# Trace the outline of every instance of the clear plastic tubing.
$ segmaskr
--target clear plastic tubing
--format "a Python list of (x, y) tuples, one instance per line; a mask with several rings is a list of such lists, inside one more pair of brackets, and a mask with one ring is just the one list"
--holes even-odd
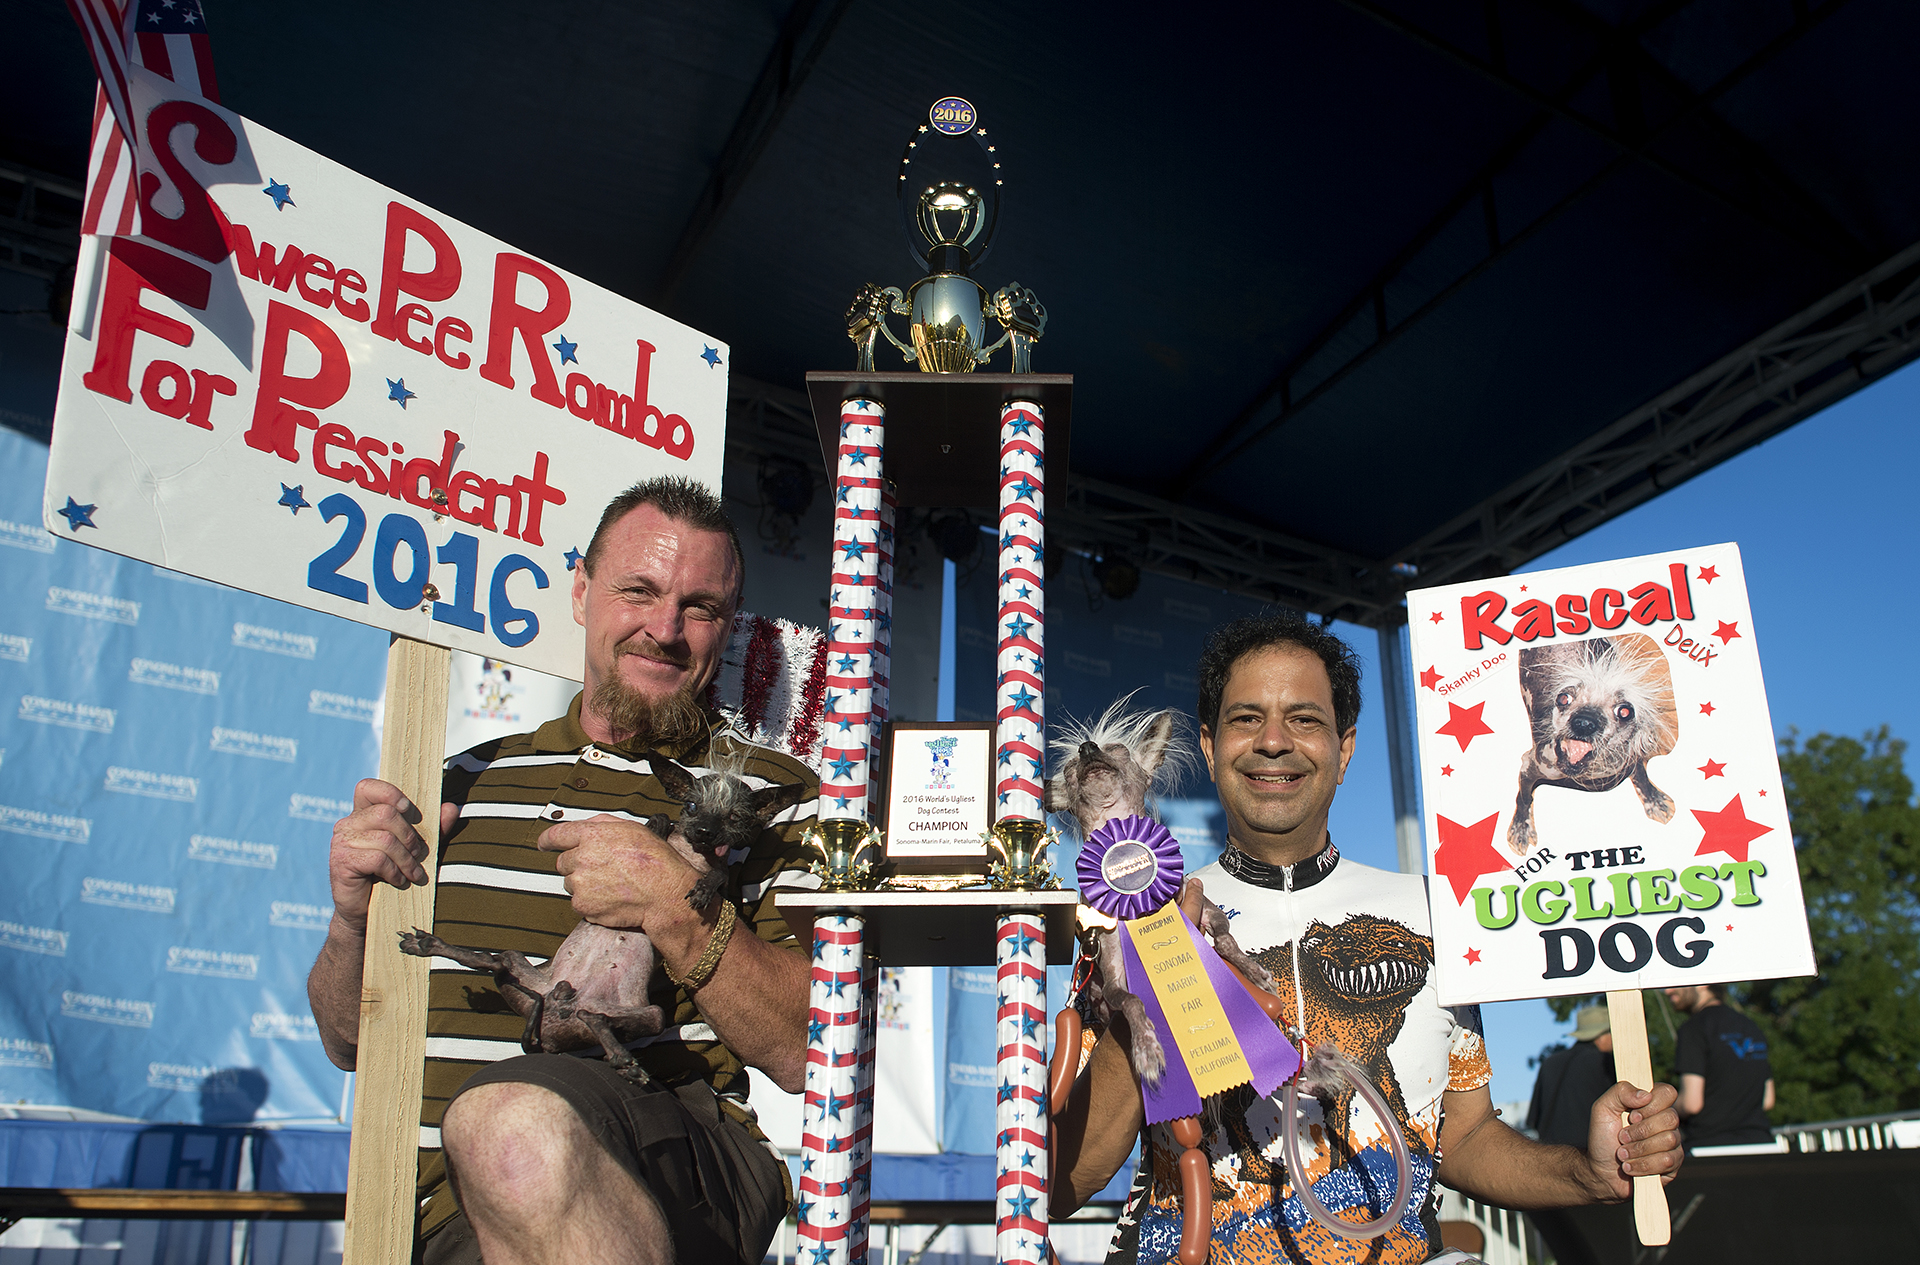
[(1366, 1076), (1347, 1065), (1339, 1069), (1386, 1127), (1397, 1175), (1396, 1196), (1385, 1214), (1373, 1221), (1358, 1224), (1335, 1216), (1322, 1205), (1312, 1191), (1299, 1150), (1297, 1109), (1298, 1075), (1283, 1086), (1283, 1146), (1292, 1188), (1310, 1217), (1339, 1236), (1356, 1241), (1372, 1240), (1401, 1221), (1411, 1198), (1410, 1164), (1405, 1139), (1382, 1096)]

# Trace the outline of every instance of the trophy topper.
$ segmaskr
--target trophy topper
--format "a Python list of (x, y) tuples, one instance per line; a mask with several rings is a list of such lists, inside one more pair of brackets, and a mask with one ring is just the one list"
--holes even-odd
[[(868, 283), (856, 296), (847, 314), (847, 331), (857, 350), (857, 371), (874, 372), (874, 348), (882, 335), (909, 361), (928, 373), (970, 372), (1011, 341), (1014, 373), (1029, 373), (1030, 346), (1043, 334), (1047, 313), (1034, 294), (1014, 281), (989, 297), (968, 272), (988, 255), (999, 223), (1004, 179), (997, 146), (989, 143), (972, 104), (956, 96), (936, 102), (903, 151), (896, 187), (912, 257), (929, 272), (905, 290)], [(956, 155), (939, 138), (963, 139), (970, 136), (987, 166), (970, 179), (943, 178), (936, 168)], [(911, 343), (900, 340), (886, 322), (890, 312), (909, 316)], [(991, 346), (984, 343), (989, 310), (1004, 329)]]

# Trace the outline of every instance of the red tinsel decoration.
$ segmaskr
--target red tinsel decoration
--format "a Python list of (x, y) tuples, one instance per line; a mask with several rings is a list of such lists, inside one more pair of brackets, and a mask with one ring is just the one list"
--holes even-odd
[(791, 728), (790, 750), (799, 753), (811, 753), (820, 737), (819, 726), (823, 705), (828, 654), (827, 642), (823, 637), (815, 647), (807, 685), (800, 707)]
[(781, 646), (777, 628), (772, 620), (756, 615), (752, 620), (753, 628), (743, 663), (742, 712), (750, 732), (763, 732), (765, 727), (766, 708), (773, 681), (777, 673)]

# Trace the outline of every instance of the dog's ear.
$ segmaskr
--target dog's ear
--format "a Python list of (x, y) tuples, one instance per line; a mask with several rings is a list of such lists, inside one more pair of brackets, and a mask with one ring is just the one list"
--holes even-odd
[(1520, 650), (1518, 660), (1518, 676), (1524, 704), (1530, 716), (1537, 710), (1541, 697), (1545, 690), (1552, 663), (1557, 656), (1553, 652), (1561, 648), (1549, 646), (1545, 647), (1530, 647)]
[(1144, 735), (1136, 759), (1151, 780), (1165, 758), (1174, 733), (1175, 713), (1170, 709), (1160, 712)]
[(808, 788), (804, 782), (772, 785), (750, 793), (748, 801), (753, 810), (763, 822), (770, 822), (778, 813), (800, 802), (806, 795)]
[(695, 779), (689, 771), (668, 757), (652, 752), (646, 752), (643, 757), (669, 796), (682, 801), (691, 801), (694, 797)]

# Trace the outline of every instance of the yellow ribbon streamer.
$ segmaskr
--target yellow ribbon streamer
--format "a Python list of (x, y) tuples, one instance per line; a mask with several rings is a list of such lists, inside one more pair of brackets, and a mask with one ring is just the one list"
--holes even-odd
[(1218, 994), (1206, 972), (1189, 926), (1173, 903), (1157, 912), (1122, 923), (1148, 975), (1147, 984), (1159, 1001), (1176, 1046), (1199, 1094), (1204, 1098), (1247, 1083), (1253, 1076)]

